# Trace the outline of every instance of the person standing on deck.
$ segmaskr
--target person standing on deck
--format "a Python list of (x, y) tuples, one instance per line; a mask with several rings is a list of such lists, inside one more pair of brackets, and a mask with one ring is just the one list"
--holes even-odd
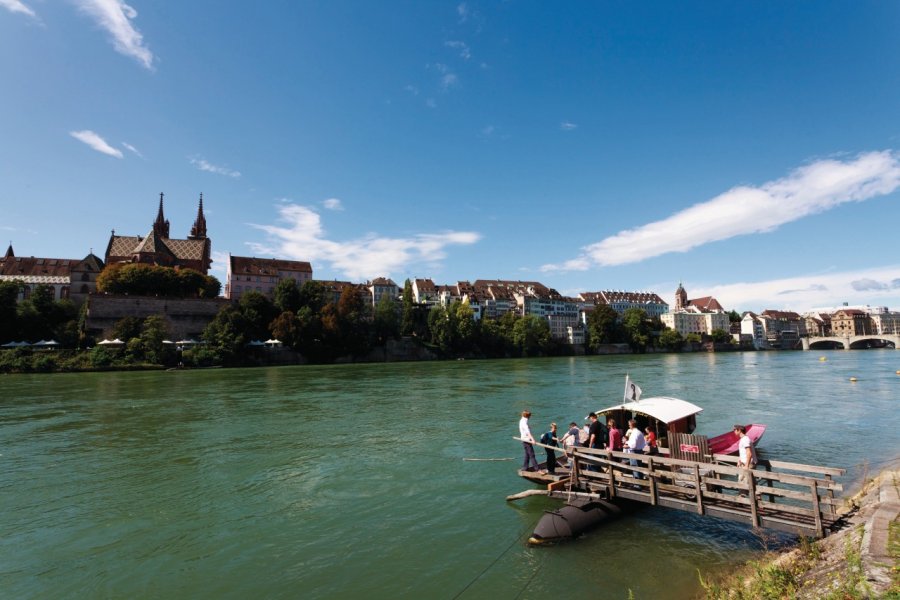
[(737, 481), (745, 484), (748, 480), (748, 471), (754, 467), (757, 461), (754, 447), (750, 437), (746, 435), (746, 428), (742, 425), (734, 425), (734, 433), (740, 437), (738, 449), (738, 459), (737, 466), (742, 469)]
[(614, 419), (608, 419), (609, 441), (609, 449), (620, 453), (623, 449), (623, 441), (622, 432), (617, 427)]
[[(590, 412), (589, 417), (590, 421), (589, 430), (588, 447), (595, 449), (603, 449), (607, 443), (608, 435), (603, 424), (599, 420), (595, 412)], [(593, 471), (599, 470), (597, 466), (593, 465), (589, 465), (586, 469)]]
[(522, 414), (519, 424), (520, 437), (522, 441), (525, 454), (523, 466), (523, 471), (538, 471), (538, 464), (534, 453), (533, 444), (535, 441), (530, 431), (528, 420), (532, 414), (526, 409)]
[[(540, 439), (540, 443), (549, 446), (558, 447), (557, 430), (557, 423), (551, 423), (550, 427), (550, 431), (544, 433)], [(555, 474), (556, 458), (555, 451), (545, 447), (547, 457), (546, 462), (546, 471), (551, 475)]]
[[(628, 421), (629, 424), (628, 437), (625, 443), (626, 448), (626, 452), (637, 454), (643, 454), (646, 443), (644, 436), (634, 419)], [(642, 463), (636, 459), (631, 459), (629, 463), (633, 466), (638, 466)], [(638, 479), (642, 479), (643, 475), (638, 471), (633, 471), (633, 476)]]
[[(564, 436), (561, 441), (567, 455), (570, 455), (569, 449), (580, 446), (580, 435), (581, 431), (576, 422), (571, 422), (568, 431)], [(569, 456), (568, 463), (569, 468), (571, 469), (573, 465), (573, 459)]]

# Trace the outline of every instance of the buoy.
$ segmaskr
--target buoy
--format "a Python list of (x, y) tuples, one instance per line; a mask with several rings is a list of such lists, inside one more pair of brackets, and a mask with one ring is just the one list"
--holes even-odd
[(825, 356), (821, 356), (820, 358), (819, 356), (819, 361), (823, 361), (821, 362), (827, 361), (827, 358)]
[(852, 382), (857, 382), (857, 378), (855, 377), (850, 377), (849, 381)]

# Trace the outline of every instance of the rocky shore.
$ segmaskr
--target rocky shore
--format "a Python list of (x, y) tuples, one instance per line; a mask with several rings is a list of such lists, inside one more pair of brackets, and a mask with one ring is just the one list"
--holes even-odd
[(890, 468), (865, 483), (862, 488), (841, 510), (845, 517), (843, 528), (824, 539), (816, 541), (803, 540), (792, 550), (754, 562), (724, 582), (704, 582), (705, 597), (720, 599), (766, 598), (833, 599), (860, 598), (900, 598), (900, 500), (900, 468)]

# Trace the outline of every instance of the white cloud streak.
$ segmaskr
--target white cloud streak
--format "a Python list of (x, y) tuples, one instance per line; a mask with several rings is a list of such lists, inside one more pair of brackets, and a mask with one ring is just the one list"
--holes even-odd
[(433, 265), (446, 258), (446, 247), (454, 245), (470, 245), (476, 243), (481, 237), (478, 233), (449, 231), (441, 233), (425, 233), (403, 238), (392, 238), (369, 234), (359, 239), (346, 241), (335, 241), (327, 239), (320, 215), (309, 207), (295, 204), (278, 205), (279, 220), (284, 226), (250, 224), (267, 234), (268, 240), (266, 244), (248, 243), (255, 255), (268, 255), (313, 262), (324, 262), (351, 279), (360, 280), (383, 275), (390, 276), (404, 270), (408, 271), (410, 265), (423, 263)]
[(337, 198), (330, 198), (323, 201), (323, 205), (326, 209), (334, 211), (343, 211), (344, 209), (343, 205), (341, 200)]
[(126, 142), (122, 142), (121, 145), (128, 150), (136, 155), (141, 158), (143, 158), (143, 155), (132, 145)]
[(101, 153), (121, 159), (123, 158), (123, 153), (110, 145), (98, 134), (90, 130), (70, 131), (69, 133), (72, 137), (80, 141), (96, 151)]
[(560, 129), (564, 131), (571, 131), (577, 128), (578, 126), (577, 124), (566, 121), (563, 121), (560, 125)]
[(786, 310), (805, 312), (816, 307), (839, 306), (844, 302), (854, 305), (889, 306), (896, 311), (900, 302), (900, 264), (861, 270), (816, 274), (758, 282), (744, 282), (707, 286), (686, 282), (685, 287), (692, 297), (715, 296), (727, 310), (751, 310), (757, 313), (767, 309)]
[(0, 0), (0, 7), (6, 8), (8, 10), (13, 13), (17, 13), (26, 15), (37, 20), (37, 14), (29, 7), (19, 0)]
[(541, 271), (586, 270), (593, 266), (613, 266), (639, 262), (671, 252), (686, 252), (696, 247), (742, 235), (771, 232), (783, 224), (826, 211), (848, 202), (860, 202), (895, 191), (900, 185), (900, 156), (890, 151), (864, 153), (851, 160), (821, 160), (795, 170), (785, 177), (756, 187), (744, 186), (736, 187), (710, 200), (695, 205), (660, 221), (622, 232), (585, 247), (581, 255), (559, 265), (543, 265)]
[(465, 42), (459, 41), (453, 40), (455, 41), (448, 41), (444, 43), (445, 47), (450, 48), (458, 52), (460, 57), (468, 61), (471, 57), (471, 50)]
[(233, 178), (237, 178), (241, 177), (241, 172), (210, 163), (204, 159), (196, 157), (189, 159), (191, 164), (195, 166), (199, 170)]
[(119, 53), (137, 60), (141, 65), (149, 70), (153, 70), (154, 55), (144, 43), (142, 34), (133, 26), (132, 22), (137, 16), (136, 10), (121, 0), (75, 0), (76, 4), (80, 10), (94, 19), (96, 23), (111, 35), (114, 47)]

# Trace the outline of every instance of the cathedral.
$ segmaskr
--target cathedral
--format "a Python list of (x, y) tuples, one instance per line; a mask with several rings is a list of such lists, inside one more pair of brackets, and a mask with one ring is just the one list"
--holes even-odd
[(170, 267), (193, 269), (206, 275), (211, 265), (211, 242), (207, 235), (207, 227), (203, 209), (203, 197), (201, 192), (197, 216), (187, 239), (170, 238), (170, 225), (164, 214), (164, 196), (161, 192), (157, 217), (146, 236), (118, 236), (113, 229), (106, 252), (105, 261), (107, 265), (117, 263), (140, 263)]

